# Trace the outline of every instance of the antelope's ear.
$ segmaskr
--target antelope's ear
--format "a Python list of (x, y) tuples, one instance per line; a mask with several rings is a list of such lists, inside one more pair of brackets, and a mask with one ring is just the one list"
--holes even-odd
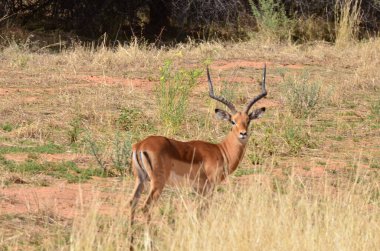
[(216, 116), (217, 118), (222, 120), (231, 121), (231, 115), (227, 112), (223, 110), (219, 109), (215, 109)]
[(264, 113), (266, 109), (267, 108), (264, 107), (257, 109), (250, 113), (249, 116), (250, 120), (257, 119), (261, 117), (262, 117), (262, 116)]

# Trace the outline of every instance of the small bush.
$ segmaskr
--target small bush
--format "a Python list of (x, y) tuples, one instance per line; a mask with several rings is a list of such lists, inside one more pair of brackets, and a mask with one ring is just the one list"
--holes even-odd
[(236, 85), (237, 87), (238, 83), (230, 83), (226, 81), (222, 81), (222, 85), (221, 90), (220, 92), (222, 97), (224, 97), (228, 100), (236, 100), (237, 93), (236, 92)]
[(281, 41), (290, 39), (293, 32), (294, 22), (287, 17), (284, 6), (280, 1), (276, 0), (258, 0), (258, 6), (255, 5), (252, 0), (249, 0), (250, 5), (254, 16), (256, 20), (260, 35), (269, 40), (274, 41)]
[(101, 169), (106, 172), (107, 171), (107, 167), (105, 162), (104, 160), (104, 156), (103, 151), (99, 145), (95, 140), (91, 133), (88, 131), (86, 136), (85, 139), (86, 146), (88, 147), (88, 151), (93, 155), (97, 163), (100, 168)]
[(8, 123), (4, 123), (6, 124), (1, 125), (2, 130), (7, 132), (11, 132), (14, 128), (14, 126)]
[(316, 146), (317, 142), (313, 137), (305, 125), (305, 123), (296, 119), (289, 113), (281, 113), (277, 115), (276, 120), (270, 123), (261, 123), (256, 126), (253, 132), (252, 140), (252, 144), (254, 147), (254, 153), (248, 153), (248, 157), (252, 164), (260, 165), (264, 163), (266, 158), (270, 156), (277, 155), (285, 156), (290, 155), (294, 156), (300, 154), (304, 148), (312, 148)]
[(309, 148), (313, 147), (315, 145), (310, 136), (310, 134), (305, 131), (304, 126), (294, 122), (291, 118), (286, 118), (288, 119), (285, 119), (281, 136), (286, 143), (288, 151), (288, 153), (292, 155), (296, 155), (299, 154), (304, 147)]
[(197, 82), (197, 78), (201, 75), (202, 71), (197, 69), (193, 70), (187, 70), (181, 69), (172, 73), (172, 61), (166, 61), (163, 67), (160, 68), (160, 81), (156, 88), (156, 93), (159, 110), (160, 119), (162, 123), (166, 128), (168, 133), (175, 133), (183, 122), (186, 114), (189, 94)]
[(70, 123), (70, 127), (68, 131), (69, 140), (71, 144), (72, 144), (78, 141), (80, 133), (84, 130), (81, 128), (82, 122), (80, 117), (75, 117)]
[(85, 139), (87, 150), (95, 159), (99, 170), (103, 171), (108, 176), (118, 175), (122, 176), (131, 171), (129, 168), (131, 160), (132, 138), (132, 134), (128, 132), (124, 133), (117, 132), (115, 136), (112, 141), (113, 146), (109, 148), (105, 143), (95, 139), (91, 133), (87, 132)]
[(116, 169), (120, 175), (125, 175), (126, 171), (130, 165), (131, 159), (131, 151), (132, 139), (131, 135), (128, 135), (124, 137), (124, 138), (119, 135), (121, 134), (117, 134), (115, 137), (113, 150), (112, 159), (113, 164)]
[(318, 109), (317, 109), (321, 98), (320, 91), (321, 89), (320, 84), (308, 81), (308, 77), (305, 75), (298, 79), (299, 78), (291, 79), (287, 79), (284, 84), (284, 92), (286, 104), (289, 108), (291, 112), (295, 117), (300, 118), (305, 118), (309, 116), (313, 116), (317, 113)]
[(259, 165), (263, 164), (265, 160), (264, 159), (262, 155), (263, 154), (257, 153), (259, 152), (256, 152), (248, 154), (248, 158), (253, 165)]
[(121, 109), (119, 116), (117, 120), (117, 124), (123, 129), (127, 131), (131, 131), (138, 123), (136, 123), (142, 116), (142, 115), (141, 111), (133, 108), (126, 107)]

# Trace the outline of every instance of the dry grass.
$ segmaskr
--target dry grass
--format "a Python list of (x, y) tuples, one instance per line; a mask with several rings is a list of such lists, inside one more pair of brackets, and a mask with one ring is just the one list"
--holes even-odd
[[(333, 250), (338, 249), (349, 250), (376, 249), (379, 241), (378, 232), (380, 216), (378, 209), (378, 202), (373, 202), (373, 193), (380, 189), (372, 183), (342, 183), (333, 189), (329, 183), (345, 178), (337, 176), (332, 179), (325, 177), (306, 185), (301, 177), (290, 175), (286, 181), (277, 181), (276, 185), (282, 188), (277, 189), (266, 180), (266, 175), (257, 175), (247, 184), (235, 184), (230, 180), (230, 184), (224, 184), (205, 205), (201, 198), (194, 196), (186, 189), (170, 189), (153, 213), (153, 222), (147, 226), (142, 219), (134, 231), (137, 249), (150, 249), (152, 244), (153, 250), (279, 250), (287, 249), (306, 250)], [(70, 247), (74, 250), (124, 250), (128, 248), (131, 231), (128, 227), (128, 207), (124, 201), (114, 202), (118, 213), (110, 217), (100, 215), (98, 209), (101, 202), (97, 200), (91, 210), (87, 212), (74, 223)], [(355, 179), (361, 178), (363, 174), (356, 174)]]
[(362, 15), (360, 7), (361, 5), (361, 0), (342, 0), (336, 1), (335, 8), (336, 22), (335, 26), (336, 32), (336, 36), (335, 41), (337, 46), (347, 46), (347, 44), (351, 43), (357, 40), (359, 31), (359, 26), (361, 22)]
[[(33, 153), (33, 159), (46, 152), (70, 152), (89, 154), (88, 139), (96, 144), (106, 167), (111, 169), (117, 132), (123, 139), (131, 137), (134, 142), (151, 134), (165, 134), (166, 128), (160, 123), (154, 85), (159, 82), (159, 67), (169, 60), (177, 67), (187, 69), (202, 68), (209, 62), (217, 92), (233, 98), (238, 107), (242, 107), (250, 96), (258, 91), (262, 62), (268, 62), (267, 87), (270, 95), (258, 105), (267, 106), (268, 111), (263, 118), (253, 125), (248, 150), (238, 172), (219, 188), (208, 202), (186, 189), (167, 189), (154, 211), (151, 225), (146, 227), (141, 217), (135, 231), (138, 249), (148, 249), (150, 237), (154, 250), (265, 250), (269, 249), (326, 250), (336, 249), (351, 250), (375, 250), (379, 242), (379, 200), (380, 130), (379, 126), (380, 38), (341, 47), (320, 43), (312, 45), (270, 45), (255, 41), (231, 44), (215, 43), (191, 43), (178, 45), (174, 48), (155, 48), (137, 42), (111, 49), (77, 46), (58, 53), (43, 51), (32, 53), (25, 46), (11, 45), (0, 52), (0, 155), (1, 185), (5, 187), (26, 187), (34, 184), (15, 184), (9, 178), (12, 173), (8, 168), (3, 153)], [(0, 229), (0, 247), (11, 250), (33, 249), (94, 250), (125, 250), (129, 244), (127, 195), (132, 187), (130, 178), (116, 185), (106, 200), (101, 196), (79, 211), (73, 222), (52, 217), (44, 221), (39, 234), (29, 229), (40, 216), (15, 216), (0, 209), (0, 213), (8, 216), (0, 219), (6, 225), (21, 217), (22, 224)], [(229, 126), (213, 118), (214, 103), (207, 96), (206, 77), (202, 76), (190, 95), (187, 115), (174, 137), (180, 140), (198, 139), (219, 142), (229, 130)], [(307, 73), (309, 82), (320, 84), (320, 95), (314, 116), (298, 118), (288, 112), (290, 107), (286, 102), (284, 88), (290, 88), (286, 81), (295, 81)], [(101, 211), (105, 204), (117, 211), (110, 216)], [(0, 203), (10, 203), (8, 198), (2, 197), (0, 192)], [(78, 164), (96, 167), (96, 161)], [(48, 144), (59, 145), (58, 149), (44, 148)], [(28, 173), (21, 173), (20, 177), (29, 181)], [(95, 189), (94, 193), (103, 193), (102, 189)], [(45, 232), (55, 233), (42, 238)]]

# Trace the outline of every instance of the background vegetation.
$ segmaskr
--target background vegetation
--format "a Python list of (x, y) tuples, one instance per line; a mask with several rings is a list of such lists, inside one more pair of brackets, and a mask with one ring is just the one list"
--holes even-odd
[[(379, 1), (274, 1), (69, 1), (50, 0), (21, 1), (1, 1), (0, 72), (0, 250), (124, 250), (128, 248), (131, 234), (135, 236), (136, 250), (376, 250), (379, 244), (380, 210), (380, 40), (377, 34)], [(204, 68), (209, 64), (216, 92), (232, 100), (237, 107), (243, 107), (249, 98), (259, 92), (263, 63), (267, 63), (267, 97), (257, 105), (268, 107), (265, 116), (251, 125), (247, 151), (238, 169), (207, 198), (200, 196), (188, 187), (167, 187), (153, 211), (150, 225), (139, 211), (134, 229), (129, 228), (129, 211), (128, 198), (133, 186), (130, 164), (131, 144), (153, 134), (164, 135), (183, 141), (192, 140), (221, 141), (231, 126), (214, 118), (215, 101), (210, 100)]]
[(0, 3), (0, 24), (3, 31), (12, 30), (16, 27), (20, 27), (36, 34), (47, 33), (51, 35), (51, 43), (62, 41), (67, 42), (78, 37), (83, 41), (97, 39), (106, 33), (111, 45), (118, 41), (130, 41), (131, 36), (139, 37), (158, 44), (165, 42), (180, 42), (190, 38), (205, 40), (217, 38), (230, 39), (248, 39), (253, 31), (260, 31), (271, 38), (289, 39), (293, 41), (302, 41), (321, 40), (332, 41), (341, 39), (342, 33), (349, 34), (343, 29), (349, 29), (353, 32), (350, 36), (368, 37), (378, 32), (380, 25), (380, 2), (376, 0), (363, 1), (359, 0), (326, 0), (308, 1), (258, 0), (219, 1), (211, 0), (172, 0), (168, 1), (158, 0), (149, 1), (139, 0), (124, 1), (120, 0), (107, 1), (69, 0), (37, 0), (29, 1), (7, 0)]

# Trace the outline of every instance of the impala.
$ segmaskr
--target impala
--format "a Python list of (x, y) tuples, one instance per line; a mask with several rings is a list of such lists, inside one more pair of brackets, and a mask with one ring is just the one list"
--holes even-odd
[(227, 121), (232, 124), (232, 129), (221, 143), (217, 144), (201, 141), (195, 141), (183, 142), (161, 136), (150, 136), (132, 146), (132, 168), (135, 178), (135, 185), (132, 197), (130, 201), (131, 209), (131, 222), (133, 219), (133, 215), (145, 183), (150, 181), (150, 191), (143, 207), (144, 211), (148, 210), (150, 204), (158, 199), (165, 185), (168, 183), (176, 185), (186, 181), (192, 185), (199, 192), (204, 193), (209, 190), (212, 186), (225, 179), (227, 175), (233, 173), (242, 159), (245, 151), (249, 136), (248, 129), (251, 121), (260, 117), (265, 111), (265, 107), (260, 108), (250, 112), (250, 108), (258, 101), (268, 94), (265, 87), (266, 71), (266, 67), (264, 64), (263, 73), (263, 77), (261, 85), (262, 93), (254, 98), (248, 103), (243, 112), (238, 112), (233, 104), (223, 97), (214, 95), (213, 86), (208, 67), (207, 73), (210, 97), (222, 103), (228, 107), (231, 113), (220, 109), (215, 109), (217, 118)]

